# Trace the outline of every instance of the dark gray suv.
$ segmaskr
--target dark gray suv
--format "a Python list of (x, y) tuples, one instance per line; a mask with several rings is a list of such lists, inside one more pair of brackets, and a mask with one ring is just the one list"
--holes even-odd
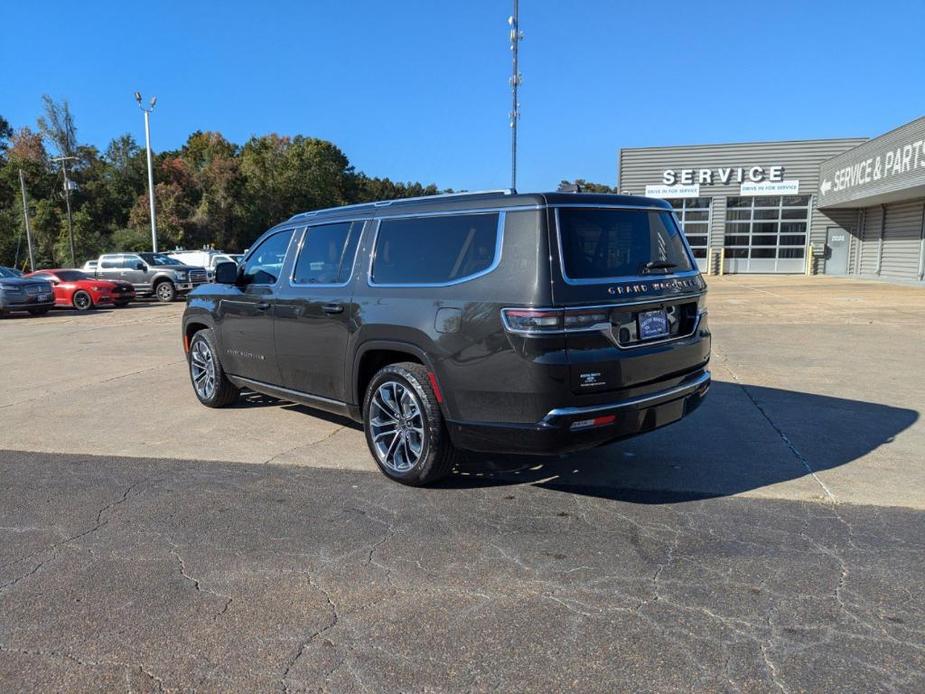
[(675, 422), (698, 406), (709, 387), (710, 336), (704, 302), (706, 287), (669, 204), (641, 197), (586, 194), (517, 194), (501, 191), (373, 203), (298, 214), (262, 235), (239, 265), (224, 262), (216, 268), (216, 283), (195, 289), (188, 297), (181, 331), (194, 390), (201, 403), (214, 408), (231, 403), (244, 388), (347, 416), (363, 424), (371, 453), (385, 475), (407, 484), (426, 484), (449, 473), (460, 449), (488, 452), (555, 454), (604, 444)]

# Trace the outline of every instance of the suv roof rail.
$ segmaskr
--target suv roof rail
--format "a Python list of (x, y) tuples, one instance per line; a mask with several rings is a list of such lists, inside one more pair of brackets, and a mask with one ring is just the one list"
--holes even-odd
[(517, 192), (512, 188), (504, 188), (502, 189), (492, 189), (446, 193), (378, 201), (372, 201), (322, 209), (295, 214), (288, 221), (300, 218), (311, 217), (321, 213), (365, 207), (386, 207), (396, 203), (402, 203), (412, 201), (439, 199), (493, 194), (513, 195)]

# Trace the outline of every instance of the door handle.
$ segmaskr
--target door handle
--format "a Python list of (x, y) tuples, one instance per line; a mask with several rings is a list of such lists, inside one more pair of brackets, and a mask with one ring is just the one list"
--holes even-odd
[(342, 313), (344, 310), (343, 304), (328, 303), (330, 304), (324, 304), (322, 307), (323, 312), (330, 315)]
[(270, 304), (266, 302), (260, 302), (255, 305), (255, 308), (259, 311), (265, 311), (269, 309), (270, 308)]

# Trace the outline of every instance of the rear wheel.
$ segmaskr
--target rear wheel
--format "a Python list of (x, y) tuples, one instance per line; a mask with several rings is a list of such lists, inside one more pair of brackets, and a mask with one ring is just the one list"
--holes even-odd
[(372, 378), (364, 399), (364, 429), (370, 451), (383, 473), (392, 479), (405, 484), (419, 486), (434, 482), (449, 474), (458, 458), (458, 452), (450, 441), (436, 397), (430, 384), (427, 371), (422, 365), (408, 362), (386, 366)]
[(229, 405), (238, 398), (239, 390), (228, 379), (219, 360), (213, 330), (204, 328), (195, 334), (190, 344), (190, 348), (188, 357), (191, 379), (195, 394), (201, 403), (209, 407), (218, 408)]
[(168, 280), (162, 280), (155, 286), (154, 293), (158, 300), (166, 303), (175, 301), (176, 296), (176, 289), (172, 282)]
[(93, 302), (90, 294), (83, 290), (79, 290), (72, 296), (72, 304), (75, 309), (79, 311), (85, 311), (93, 307)]

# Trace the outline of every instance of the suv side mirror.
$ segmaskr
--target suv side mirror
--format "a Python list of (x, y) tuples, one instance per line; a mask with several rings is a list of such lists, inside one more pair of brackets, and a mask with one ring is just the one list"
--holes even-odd
[(215, 269), (215, 283), (226, 284), (236, 284), (238, 277), (238, 266), (235, 262), (224, 261), (216, 264)]
[(135, 269), (143, 271), (147, 270), (147, 265), (143, 262), (140, 261), (135, 264)]

